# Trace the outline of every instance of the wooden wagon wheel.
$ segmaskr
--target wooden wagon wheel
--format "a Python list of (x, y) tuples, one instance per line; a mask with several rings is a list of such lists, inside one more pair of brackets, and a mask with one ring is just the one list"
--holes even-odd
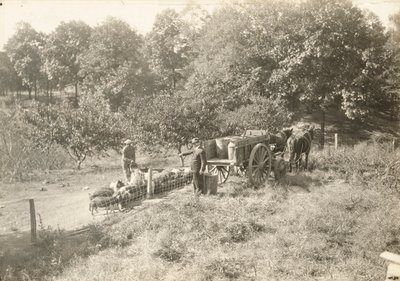
[(252, 149), (249, 160), (248, 169), (248, 176), (251, 183), (255, 186), (259, 186), (265, 182), (268, 178), (271, 172), (272, 155), (271, 152), (265, 144), (259, 143)]
[(279, 157), (280, 158), (276, 158), (274, 162), (274, 176), (276, 180), (278, 180), (282, 178), (286, 175), (286, 166), (285, 161), (283, 158)]
[(225, 183), (229, 176), (231, 169), (231, 167), (229, 166), (220, 166), (208, 165), (208, 172), (214, 175), (218, 175), (218, 184)]

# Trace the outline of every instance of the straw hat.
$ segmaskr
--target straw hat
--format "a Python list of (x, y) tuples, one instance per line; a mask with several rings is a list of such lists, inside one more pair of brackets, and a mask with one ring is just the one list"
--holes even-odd
[(132, 143), (133, 142), (129, 139), (128, 139), (124, 141), (124, 144), (128, 145)]

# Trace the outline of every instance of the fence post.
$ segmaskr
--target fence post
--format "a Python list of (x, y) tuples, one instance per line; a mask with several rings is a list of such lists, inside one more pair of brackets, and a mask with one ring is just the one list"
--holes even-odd
[(338, 148), (338, 135), (336, 132), (334, 135), (334, 139), (335, 145), (334, 143), (335, 147), (335, 150), (339, 149)]
[(151, 198), (153, 196), (154, 192), (154, 187), (152, 183), (152, 169), (150, 166), (148, 170), (147, 187), (147, 198)]
[(36, 223), (36, 219), (35, 208), (34, 199), (29, 199), (30, 210), (30, 214), (31, 230), (31, 241), (32, 243), (36, 243), (37, 239), (37, 234), (36, 232), (37, 228)]
[(392, 151), (394, 152), (396, 148), (396, 139), (397, 138), (393, 137), (392, 142)]

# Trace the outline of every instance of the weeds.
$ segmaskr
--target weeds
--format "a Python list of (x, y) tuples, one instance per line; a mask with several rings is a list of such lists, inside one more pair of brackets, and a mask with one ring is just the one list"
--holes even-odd
[(0, 280), (6, 281), (21, 280), (43, 280), (49, 277), (59, 275), (76, 257), (85, 257), (97, 253), (104, 248), (118, 245), (118, 243), (113, 243), (112, 239), (102, 227), (91, 225), (88, 232), (82, 236), (70, 237), (63, 230), (48, 228), (44, 228), (41, 223), (38, 233), (38, 241), (28, 249), (14, 252), (7, 251), (0, 256)]
[[(386, 150), (379, 144), (364, 144), (352, 150), (340, 151), (328, 155), (323, 151), (317, 152), (311, 157), (313, 164), (311, 173), (289, 174), (285, 180), (270, 183), (258, 190), (250, 189), (242, 179), (234, 179), (221, 190), (219, 196), (195, 196), (190, 192), (176, 194), (173, 198), (147, 207), (139, 212), (127, 214), (119, 220), (102, 226), (95, 225), (82, 240), (69, 244), (58, 238), (64, 234), (56, 231), (45, 238), (46, 244), (42, 246), (41, 260), (47, 265), (45, 274), (59, 274), (55, 280), (98, 280), (104, 277), (111, 280), (296, 280), (304, 281), (315, 280), (383, 280), (385, 269), (378, 255), (385, 250), (400, 253), (400, 221), (399, 198), (389, 191), (390, 184), (381, 179), (388, 174), (388, 166), (395, 180), (396, 155)], [(4, 276), (37, 276), (30, 269), (40, 266), (28, 264), (25, 270), (13, 266), (3, 268)], [(69, 267), (73, 254), (80, 258)], [(84, 258), (92, 254), (90, 259)]]

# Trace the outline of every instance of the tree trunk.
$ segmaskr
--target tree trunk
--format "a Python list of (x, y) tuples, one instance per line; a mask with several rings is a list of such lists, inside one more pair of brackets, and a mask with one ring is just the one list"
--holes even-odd
[[(182, 151), (182, 146), (184, 145), (180, 144), (179, 144), (177, 148), (178, 152), (179, 155)], [(185, 157), (184, 156), (180, 156), (181, 164), (182, 167), (184, 167), (184, 161)]]
[(32, 99), (31, 92), (32, 90), (29, 86), (28, 90), (28, 94), (30, 101)]
[(324, 146), (324, 141), (325, 125), (325, 110), (323, 109), (321, 109), (321, 131), (320, 142), (320, 146), (323, 150)]
[(49, 89), (49, 82), (46, 78), (46, 104), (49, 104), (50, 100)]
[(34, 87), (34, 92), (35, 100), (37, 100), (37, 84), (35, 80)]
[(173, 90), (175, 93), (176, 83), (175, 74), (175, 70), (176, 69), (172, 68), (172, 74), (173, 86)]
[(75, 95), (74, 106), (77, 107), (78, 107), (78, 83), (75, 83)]

